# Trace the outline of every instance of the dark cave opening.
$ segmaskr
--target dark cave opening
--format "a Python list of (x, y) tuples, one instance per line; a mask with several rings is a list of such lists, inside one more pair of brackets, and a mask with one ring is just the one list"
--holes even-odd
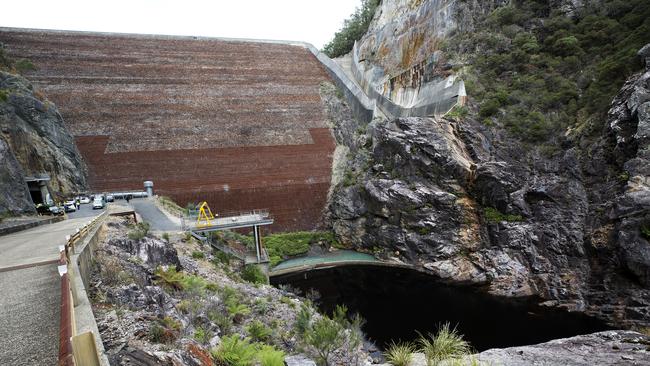
[(356, 265), (322, 269), (306, 272), (283, 275), (270, 279), (273, 285), (287, 284), (306, 293), (313, 288), (321, 295), (317, 302), (321, 311), (331, 313), (337, 304), (345, 304), (351, 313), (359, 313), (366, 321), (364, 328), (366, 335), (382, 349), (392, 341), (411, 341), (417, 339), (418, 334), (434, 333), (439, 325), (448, 322), (460, 332), (476, 351), (491, 349), (534, 344), (556, 339), (610, 329), (602, 321), (584, 315), (535, 305), (532, 300), (515, 300), (488, 295), (475, 288), (464, 286), (454, 286), (441, 283), (431, 276), (414, 270), (374, 266)]

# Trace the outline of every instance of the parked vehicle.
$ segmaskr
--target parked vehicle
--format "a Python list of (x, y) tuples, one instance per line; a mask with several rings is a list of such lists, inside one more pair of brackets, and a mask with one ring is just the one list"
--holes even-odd
[(76, 204), (74, 200), (69, 200), (71, 201), (65, 201), (63, 206), (65, 212), (73, 212), (77, 211), (77, 209)]
[(92, 207), (94, 208), (92, 209), (102, 209), (105, 207), (105, 203), (103, 197), (101, 196), (96, 196), (93, 201)]
[(63, 208), (59, 207), (55, 205), (49, 206), (45, 204), (37, 204), (36, 207), (37, 213), (40, 215), (63, 215), (64, 211)]
[(106, 202), (114, 202), (114, 196), (112, 195), (106, 195)]
[(89, 197), (85, 196), (82, 196), (80, 199), (80, 203), (83, 204), (89, 204), (91, 202)]

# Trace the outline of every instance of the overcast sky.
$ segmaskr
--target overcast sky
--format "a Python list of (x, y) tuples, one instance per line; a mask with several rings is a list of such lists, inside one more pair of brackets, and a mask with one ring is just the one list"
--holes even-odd
[(359, 0), (208, 0), (26, 0), (3, 1), (2, 9), (4, 15), (0, 21), (0, 26), (13, 27), (135, 33), (180, 35), (289, 40), (310, 42), (319, 49), (330, 40), (336, 31), (340, 29), (344, 20), (361, 4)]

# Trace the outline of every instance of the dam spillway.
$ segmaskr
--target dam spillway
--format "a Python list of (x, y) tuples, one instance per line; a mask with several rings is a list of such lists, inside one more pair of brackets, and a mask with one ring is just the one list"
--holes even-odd
[(219, 212), (267, 208), (274, 214), (276, 231), (313, 229), (320, 220), (331, 178), (332, 154), (335, 146), (319, 94), (319, 84), (331, 80), (320, 62), (304, 46), (287, 43), (259, 42), (190, 37), (113, 34), (0, 28), (0, 39), (11, 57), (30, 60), (37, 68), (24, 74), (45, 96), (57, 105), (89, 168), (90, 189), (94, 191), (111, 191), (141, 189), (143, 180), (154, 180), (157, 194), (170, 196), (180, 204), (205, 200)]

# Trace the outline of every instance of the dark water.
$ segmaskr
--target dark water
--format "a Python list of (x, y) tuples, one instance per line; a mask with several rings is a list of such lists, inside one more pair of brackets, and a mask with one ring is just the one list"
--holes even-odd
[(417, 331), (423, 334), (436, 331), (438, 325), (447, 322), (458, 329), (477, 351), (493, 348), (499, 348), (540, 343), (553, 339), (567, 337), (609, 329), (601, 321), (578, 314), (534, 306), (532, 301), (505, 299), (484, 294), (472, 288), (445, 285), (438, 282), (432, 277), (412, 270), (367, 266), (349, 266), (275, 277), (271, 281), (273, 285), (288, 284), (305, 292), (313, 288), (321, 294), (319, 305), (322, 311), (330, 313), (337, 304), (346, 304), (352, 313), (357, 312), (366, 320), (365, 332), (380, 348), (393, 341), (417, 339)]

